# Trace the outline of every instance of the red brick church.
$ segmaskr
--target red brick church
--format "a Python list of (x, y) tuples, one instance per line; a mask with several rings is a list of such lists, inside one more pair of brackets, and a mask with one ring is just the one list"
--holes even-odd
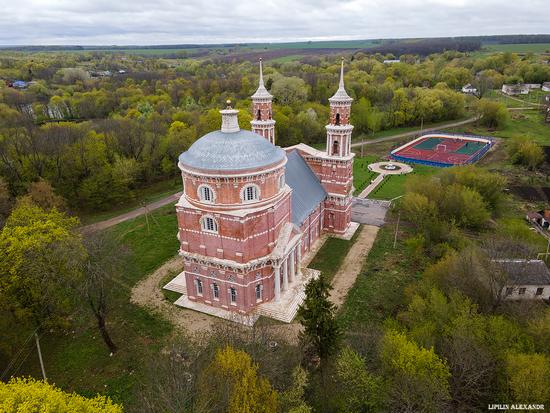
[(264, 86), (261, 60), (259, 87), (253, 95), (251, 131), (239, 129), (237, 117), (238, 111), (229, 107), (221, 111), (222, 128), (201, 137), (185, 152), (180, 155), (178, 164), (183, 178), (183, 194), (177, 204), (179, 252), (184, 264), (183, 272), (165, 287), (185, 294), (175, 304), (220, 316), (227, 314), (270, 314), (262, 305), (282, 306), (286, 316), (272, 317), (282, 319), (292, 317), (295, 309), (303, 299), (303, 285), (307, 281), (301, 261), (323, 233), (342, 235), (350, 231), (353, 186), (351, 140), (353, 126), (349, 123), (352, 99), (345, 90), (342, 64), (338, 91), (330, 99), (330, 121), (327, 126), (326, 151), (320, 151), (304, 144), (282, 149), (275, 145), (275, 121), (272, 116), (272, 96)]

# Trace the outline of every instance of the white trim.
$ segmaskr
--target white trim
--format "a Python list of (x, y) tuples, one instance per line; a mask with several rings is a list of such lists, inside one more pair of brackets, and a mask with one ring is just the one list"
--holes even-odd
[[(213, 234), (218, 234), (218, 223), (214, 216), (210, 214), (206, 214), (201, 217), (199, 221), (202, 232), (205, 232)], [(208, 218), (212, 220), (213, 228), (215, 229), (209, 229), (208, 226), (207, 222)]]
[[(248, 204), (260, 201), (261, 199), (261, 192), (260, 188), (257, 184), (253, 183), (249, 183), (251, 184), (247, 184), (242, 187), (240, 192), (240, 196), (242, 203)], [(254, 193), (255, 197), (251, 199), (246, 199), (247, 193), (249, 188), (254, 188)]]
[[(204, 203), (211, 204), (215, 203), (216, 197), (216, 193), (212, 186), (203, 183), (198, 186), (197, 191), (197, 196), (200, 202)], [(203, 189), (207, 189), (211, 192), (210, 193), (212, 199), (211, 200), (207, 200), (203, 193)]]

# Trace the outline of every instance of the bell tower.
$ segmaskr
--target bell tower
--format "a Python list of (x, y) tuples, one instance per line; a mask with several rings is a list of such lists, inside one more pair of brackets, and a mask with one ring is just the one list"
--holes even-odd
[(328, 195), (325, 201), (324, 220), (324, 230), (335, 233), (345, 233), (350, 226), (351, 220), (351, 208), (353, 196), (353, 159), (355, 155), (351, 150), (351, 138), (353, 127), (350, 123), (351, 105), (353, 100), (347, 93), (344, 86), (344, 61), (342, 58), (339, 86), (335, 94), (329, 99), (330, 105), (330, 118), (329, 123), (326, 127), (327, 132), (326, 151), (322, 165), (322, 183)]
[(351, 104), (353, 100), (347, 93), (344, 86), (344, 61), (342, 57), (339, 87), (335, 94), (329, 99), (330, 105), (330, 123), (326, 126), (327, 134), (327, 140), (326, 147), (327, 155), (333, 157), (346, 157), (350, 155), (351, 151), (351, 137), (353, 126), (349, 123), (351, 111)]
[(259, 86), (255, 93), (251, 96), (252, 100), (252, 115), (253, 119), (251, 122), (251, 127), (252, 131), (262, 136), (275, 145), (275, 122), (272, 118), (272, 101), (273, 97), (267, 90), (264, 85), (263, 74), (262, 61), (260, 58), (260, 71)]

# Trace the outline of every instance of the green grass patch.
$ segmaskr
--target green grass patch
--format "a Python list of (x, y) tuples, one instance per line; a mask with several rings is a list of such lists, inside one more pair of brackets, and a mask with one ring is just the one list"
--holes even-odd
[(441, 169), (423, 165), (417, 165), (413, 164), (413, 173), (402, 175), (388, 175), (369, 196), (369, 198), (384, 200), (390, 200), (405, 194), (406, 183), (411, 177), (416, 175), (425, 176), (429, 176), (434, 174)]
[(171, 303), (173, 303), (177, 300), (183, 295), (174, 291), (163, 289), (163, 287), (173, 279), (178, 273), (178, 271), (171, 271), (166, 274), (160, 281), (158, 286), (162, 293), (165, 299)]
[(396, 314), (398, 310), (405, 306), (404, 288), (418, 277), (408, 261), (402, 242), (398, 242), (397, 247), (393, 248), (394, 225), (386, 225), (380, 229), (374, 244), (354, 285), (350, 290), (343, 306), (339, 313), (338, 317), (346, 328), (361, 327), (382, 323), (385, 319)]
[(353, 182), (355, 189), (354, 195), (356, 195), (363, 191), (377, 175), (377, 173), (373, 172), (368, 169), (368, 165), (378, 160), (378, 157), (373, 155), (362, 157), (355, 156), (353, 166)]
[(307, 267), (319, 270), (326, 278), (326, 280), (330, 282), (339, 269), (345, 257), (352, 246), (355, 242), (362, 228), (360, 227), (349, 241), (338, 238), (330, 237), (320, 249)]

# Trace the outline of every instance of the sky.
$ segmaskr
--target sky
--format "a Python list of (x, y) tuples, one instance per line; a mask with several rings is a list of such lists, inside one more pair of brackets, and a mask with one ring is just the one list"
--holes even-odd
[(299, 0), (37, 0), (0, 0), (0, 45), (129, 45), (225, 43), (242, 42), (270, 42), (425, 37), (435, 37), (504, 34), (550, 34), (550, 17), (546, 0)]

